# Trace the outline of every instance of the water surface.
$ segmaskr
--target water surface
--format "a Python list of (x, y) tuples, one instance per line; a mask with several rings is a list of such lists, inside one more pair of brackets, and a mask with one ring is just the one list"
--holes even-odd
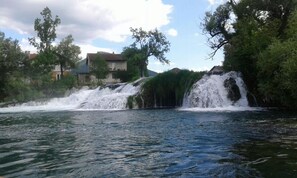
[(285, 113), (277, 111), (213, 112), (197, 112), (170, 110), (130, 110), (128, 111), (112, 111), (40, 112), (8, 113), (0, 113), (0, 176), (9, 177), (152, 177), (297, 177), (297, 120), (296, 113)]

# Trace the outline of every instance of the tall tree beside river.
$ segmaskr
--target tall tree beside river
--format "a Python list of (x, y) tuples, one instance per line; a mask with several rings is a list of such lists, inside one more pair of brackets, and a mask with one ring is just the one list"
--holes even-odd
[(58, 46), (54, 47), (54, 53), (56, 56), (56, 64), (60, 65), (61, 78), (65, 77), (64, 76), (64, 70), (68, 67), (74, 67), (76, 62), (78, 62), (80, 59), (79, 55), (81, 52), (80, 47), (74, 44), (73, 43), (74, 39), (73, 39), (72, 35), (69, 35), (63, 39), (62, 40), (59, 44)]
[(40, 73), (47, 73), (51, 71), (55, 63), (55, 57), (52, 44), (55, 40), (57, 38), (56, 29), (57, 27), (61, 22), (60, 18), (57, 16), (53, 19), (51, 12), (51, 10), (47, 7), (39, 14), (41, 14), (43, 19), (37, 18), (35, 20), (34, 25), (34, 29), (37, 33), (37, 38), (35, 37), (29, 38), (30, 44), (37, 48), (38, 52), (38, 57), (33, 61), (34, 67), (35, 65), (37, 70), (38, 68)]
[(168, 40), (167, 42), (166, 36), (160, 32), (156, 29), (151, 31), (145, 31), (141, 28), (137, 29), (138, 28), (130, 28), (130, 29), (132, 33), (132, 37), (135, 41), (134, 42), (131, 46), (131, 48), (135, 48), (136, 53), (134, 54), (138, 56), (133, 58), (138, 60), (138, 64), (140, 71), (141, 77), (143, 77), (147, 69), (148, 61), (149, 57), (153, 56), (162, 63), (164, 63), (169, 64), (169, 60), (165, 58), (165, 53), (167, 53), (170, 49), (170, 44)]
[[(292, 92), (281, 92), (274, 95), (270, 91), (276, 90), (280, 87), (288, 86), (291, 90), (293, 86), (297, 85), (296, 80), (290, 80), (292, 73), (294, 66), (293, 59), (297, 56), (292, 49), (290, 54), (276, 57), (271, 59), (266, 58), (276, 50), (275, 45), (294, 40), (297, 31), (292, 31), (295, 22), (294, 17), (295, 9), (297, 4), (297, 0), (265, 0), (261, 1), (255, 0), (244, 0), (238, 1), (230, 0), (221, 5), (213, 12), (207, 12), (204, 21), (202, 25), (204, 30), (209, 37), (210, 46), (214, 50), (213, 55), (220, 49), (223, 48), (225, 56), (224, 67), (227, 70), (233, 70), (242, 72), (249, 91), (256, 95), (263, 103), (270, 104), (274, 103), (289, 106), (293, 97)], [(275, 77), (262, 77), (266, 70), (274, 70), (269, 68), (273, 62), (279, 67), (286, 77), (281, 78), (282, 82), (276, 80)], [(290, 65), (285, 65), (288, 56), (291, 56)], [(279, 86), (274, 85), (267, 85), (276, 82)], [(276, 70), (274, 76), (280, 76)], [(280, 66), (291, 66), (287, 69)], [(277, 63), (279, 59), (282, 63)], [(269, 71), (272, 73), (275, 71)]]
[(6, 38), (4, 33), (0, 31), (0, 69), (1, 73), (0, 78), (0, 101), (7, 97), (11, 94), (11, 90), (14, 90), (14, 88), (10, 88), (11, 84), (11, 80), (16, 80), (14, 76), (19, 76), (19, 73), (22, 72), (26, 58), (25, 54), (22, 52), (17, 40), (14, 40), (10, 38)]

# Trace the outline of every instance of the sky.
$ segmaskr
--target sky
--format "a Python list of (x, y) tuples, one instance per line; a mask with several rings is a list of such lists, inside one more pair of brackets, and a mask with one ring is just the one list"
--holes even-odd
[(157, 29), (164, 34), (171, 45), (170, 50), (165, 56), (170, 61), (169, 65), (161, 63), (154, 58), (150, 58), (148, 68), (157, 72), (161, 72), (169, 70), (173, 68), (187, 69), (195, 71), (202, 71), (211, 69), (214, 65), (221, 65), (223, 60), (222, 50), (212, 59), (207, 58), (212, 51), (207, 44), (207, 37), (203, 32), (201, 25), (206, 11), (214, 11), (217, 6), (225, 1), (223, 0), (62, 0), (0, 0), (1, 4), (0, 9), (0, 31), (4, 32), (6, 37), (19, 40), (20, 45), (23, 51), (37, 52), (35, 48), (29, 44), (28, 38), (36, 37), (37, 33), (34, 30), (34, 22), (36, 18), (42, 18), (40, 13), (45, 7), (49, 7), (53, 16), (58, 15), (61, 20), (61, 24), (57, 27), (57, 39), (55, 44), (68, 35), (72, 34), (76, 45), (80, 46), (82, 52), (80, 57), (85, 58), (86, 53), (94, 53), (100, 51), (121, 53), (124, 47), (130, 46), (133, 42), (131, 36), (130, 27), (137, 28), (142, 28), (147, 31)]

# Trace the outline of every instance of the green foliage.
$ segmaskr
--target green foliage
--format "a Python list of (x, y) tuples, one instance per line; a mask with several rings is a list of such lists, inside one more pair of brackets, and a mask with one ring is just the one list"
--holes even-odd
[(38, 54), (37, 57), (32, 60), (30, 65), (31, 75), (35, 79), (42, 75), (49, 75), (50, 71), (51, 72), (55, 65), (56, 56), (51, 52), (42, 52)]
[(74, 67), (76, 62), (80, 60), (79, 54), (81, 53), (80, 47), (76, 45), (73, 44), (74, 40), (72, 36), (73, 35), (68, 35), (66, 38), (62, 39), (62, 40), (57, 47), (54, 48), (54, 52), (57, 58), (56, 59), (56, 64), (60, 65), (61, 77), (62, 79), (64, 76), (64, 69), (72, 67)]
[(133, 103), (134, 101), (133, 96), (129, 96), (127, 100), (127, 106), (129, 109), (133, 109)]
[(297, 0), (285, 0), (281, 1), (277, 0), (273, 1), (269, 0), (257, 1), (259, 0), (247, 0), (235, 1), (231, 0), (217, 7), (215, 13), (207, 12), (205, 18), (203, 25), (204, 30), (209, 36), (210, 47), (215, 51), (210, 55), (214, 55), (216, 51), (224, 47), (225, 60), (223, 64), (226, 71), (233, 70), (242, 72), (245, 81), (250, 92), (257, 96), (260, 101), (264, 101), (266, 104), (283, 105), (288, 106), (292, 103), (290, 98), (294, 98), (293, 90), (296, 85), (294, 75), (294, 51), (290, 45), (296, 45), (293, 38), (296, 34), (296, 17), (294, 14), (297, 4)]
[(297, 44), (297, 38), (292, 38), (281, 43), (279, 40), (274, 41), (269, 47), (269, 48), (262, 53), (258, 63), (259, 72), (258, 76), (259, 80), (259, 88), (260, 92), (264, 95), (266, 102), (271, 102), (277, 105), (282, 105), (288, 107), (297, 107), (297, 96), (296, 92), (297, 88), (297, 52), (295, 48)]
[(38, 18), (35, 19), (34, 25), (34, 29), (37, 33), (37, 38), (35, 37), (29, 38), (29, 40), (30, 44), (37, 48), (38, 52), (38, 57), (32, 61), (32, 65), (33, 69), (35, 75), (43, 75), (49, 73), (53, 68), (56, 62), (56, 56), (54, 55), (53, 46), (52, 44), (55, 40), (57, 36), (56, 33), (56, 29), (57, 27), (61, 22), (60, 18), (57, 15), (54, 20), (52, 17), (51, 10), (47, 7), (46, 6), (41, 13), (42, 19)]
[(41, 14), (43, 19), (36, 18), (34, 24), (34, 29), (37, 33), (37, 35), (40, 40), (38, 43), (35, 37), (31, 38), (29, 38), (30, 44), (31, 44), (39, 50), (39, 52), (47, 52), (51, 51), (52, 46), (52, 42), (54, 42), (57, 36), (56, 33), (56, 29), (57, 27), (61, 22), (60, 18), (57, 15), (54, 20), (52, 17), (51, 10), (47, 7), (39, 14)]
[[(117, 71), (115, 74), (116, 78), (118, 78), (123, 82), (133, 81), (138, 79), (141, 75), (140, 69), (142, 64), (141, 63), (141, 59), (143, 59), (142, 53), (136, 48), (132, 47), (127, 47), (123, 49), (122, 55), (127, 61), (127, 71)], [(142, 70), (147, 70), (146, 68)]]
[(20, 73), (23, 72), (24, 68), (24, 62), (26, 59), (25, 54), (22, 52), (17, 40), (13, 40), (10, 38), (5, 38), (5, 34), (1, 32), (0, 33), (0, 69), (1, 73), (0, 78), (0, 100), (2, 100), (6, 97), (7, 97), (9, 91), (8, 87), (10, 79), (14, 75), (16, 71)]
[(154, 57), (162, 63), (164, 63), (169, 64), (169, 60), (165, 58), (165, 53), (167, 53), (170, 49), (170, 44), (169, 42), (163, 34), (156, 29), (155, 30), (146, 32), (142, 28), (136, 29), (130, 28), (130, 29), (132, 33), (132, 38), (135, 40), (133, 44), (129, 47), (124, 50), (129, 50), (129, 54), (131, 58), (133, 58), (134, 62), (138, 65), (140, 72), (141, 77), (145, 76), (145, 72), (147, 69), (148, 61), (149, 57), (153, 56)]
[(48, 88), (50, 89), (46, 91), (48, 92), (46, 93), (48, 98), (53, 97), (59, 97), (64, 96), (64, 95), (66, 91), (71, 89), (76, 86), (77, 86), (77, 81), (75, 76), (71, 75), (66, 75), (60, 80), (53, 81), (47, 84), (50, 86)]
[(34, 88), (24, 79), (20, 77), (11, 77), (7, 82), (5, 90), (6, 92), (6, 96), (4, 100), (4, 101), (15, 102), (23, 102), (33, 100), (44, 97), (43, 93)]
[[(154, 107), (174, 107), (182, 105), (184, 95), (193, 84), (203, 76), (206, 72), (194, 72), (185, 70), (173, 69), (175, 70), (168, 71), (158, 75), (148, 80), (143, 86), (143, 91), (138, 101), (139, 106), (147, 108)], [(141, 105), (144, 104), (144, 106)]]
[(202, 26), (204, 30), (204, 32), (210, 36), (208, 40), (210, 47), (215, 51), (210, 54), (211, 59), (214, 55), (215, 55), (218, 50), (226, 44), (228, 43), (231, 38), (232, 34), (228, 26), (230, 22), (232, 9), (230, 3), (225, 3), (225, 4), (218, 6), (218, 7), (214, 13), (208, 12), (206, 12), (204, 20), (202, 24)]
[(92, 74), (96, 76), (97, 79), (102, 79), (106, 78), (106, 77), (109, 72), (109, 70), (108, 65), (106, 61), (99, 56), (101, 55), (97, 55), (94, 61), (93, 60), (90, 66), (90, 70)]
[(127, 82), (130, 81), (130, 77), (128, 71), (118, 70), (113, 73), (114, 78), (120, 79), (122, 83), (123, 82)]
[(22, 52), (17, 40), (13, 40), (10, 38), (6, 38), (4, 33), (0, 32), (0, 69), (1, 73), (0, 78), (0, 101), (4, 101), (23, 102), (40, 98), (55, 97), (64, 95), (65, 91), (77, 85), (75, 76), (68, 75), (61, 80), (57, 81), (52, 80), (51, 73), (55, 65), (58, 64), (65, 68), (72, 65), (78, 58), (80, 51), (79, 47), (72, 44), (73, 43), (73, 39), (71, 35), (67, 36), (55, 49), (52, 44), (56, 38), (56, 27), (60, 24), (60, 20), (57, 15), (53, 20), (50, 9), (47, 6), (41, 13), (43, 19), (36, 18), (34, 27), (40, 42), (34, 38), (29, 39), (30, 43), (38, 49), (38, 53), (37, 57), (31, 60), (28, 59), (28, 55)]

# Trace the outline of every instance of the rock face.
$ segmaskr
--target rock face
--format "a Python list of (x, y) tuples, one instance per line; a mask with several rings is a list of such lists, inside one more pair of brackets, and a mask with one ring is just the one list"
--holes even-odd
[(240, 91), (238, 85), (236, 83), (235, 79), (231, 78), (227, 79), (224, 82), (224, 86), (227, 90), (228, 93), (227, 96), (230, 100), (234, 102), (238, 101), (241, 97)]

